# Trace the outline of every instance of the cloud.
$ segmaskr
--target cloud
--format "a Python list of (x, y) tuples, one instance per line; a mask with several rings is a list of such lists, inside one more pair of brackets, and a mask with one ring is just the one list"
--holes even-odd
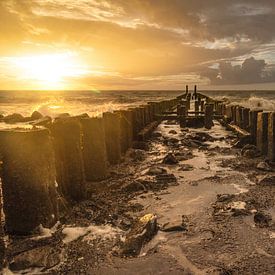
[(266, 70), (267, 65), (265, 60), (257, 60), (253, 57), (244, 60), (244, 62), (240, 65), (234, 65), (230, 62), (223, 62), (219, 63), (218, 69), (212, 68), (208, 68), (201, 72), (201, 76), (206, 77), (210, 80), (212, 85), (224, 85), (245, 84), (262, 83), (275, 82), (275, 70)]
[[(119, 87), (150, 85), (169, 87), (175, 75), (191, 82), (199, 81), (198, 76), (205, 76), (211, 83), (222, 84), (265, 83), (273, 80), (274, 74), (270, 68), (275, 62), (274, 54), (275, 44), (275, 0), (232, 0), (228, 1), (214, 0), (160, 0), (156, 1), (146, 0), (46, 0), (30, 0), (26, 1), (18, 0), (0, 0), (0, 57), (39, 54), (57, 53), (67, 51), (77, 52), (80, 57), (91, 69), (95, 67), (101, 69), (102, 73), (117, 72), (121, 77), (107, 77), (96, 80), (93, 75), (86, 79), (78, 79), (85, 84), (96, 83)], [(7, 74), (0, 67), (0, 83)], [(236, 61), (244, 63), (240, 66), (234, 65)], [(218, 69), (212, 66), (219, 63)], [(248, 59), (253, 55), (256, 59)]]

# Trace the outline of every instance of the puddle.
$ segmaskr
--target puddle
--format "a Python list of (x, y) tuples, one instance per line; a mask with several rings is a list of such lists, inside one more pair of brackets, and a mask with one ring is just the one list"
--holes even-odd
[(110, 240), (115, 238), (122, 232), (119, 229), (112, 227), (109, 225), (99, 226), (91, 225), (87, 227), (65, 227), (62, 231), (62, 232), (65, 236), (63, 240), (64, 243), (67, 244), (80, 238), (84, 236), (83, 241), (89, 242), (98, 238), (102, 239), (103, 240)]

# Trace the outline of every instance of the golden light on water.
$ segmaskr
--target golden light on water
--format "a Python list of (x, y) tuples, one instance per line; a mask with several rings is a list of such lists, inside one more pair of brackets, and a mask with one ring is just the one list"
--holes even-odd
[(40, 89), (64, 89), (69, 88), (65, 78), (69, 78), (78, 77), (89, 73), (84, 64), (81, 63), (77, 58), (77, 56), (71, 53), (62, 53), (60, 54), (54, 54), (34, 55), (18, 57), (14, 57), (10, 58), (10, 63), (13, 65), (14, 69), (20, 73), (22, 79), (24, 79), (31, 83), (35, 86)]

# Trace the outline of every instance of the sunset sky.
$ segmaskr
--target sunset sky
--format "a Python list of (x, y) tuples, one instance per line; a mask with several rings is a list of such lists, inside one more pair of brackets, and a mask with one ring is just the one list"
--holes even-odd
[(127, 0), (5, 0), (0, 0), (0, 90), (9, 89), (181, 89), (186, 84), (197, 84), (204, 88), (213, 88), (226, 89), (230, 88), (275, 89), (275, 0)]

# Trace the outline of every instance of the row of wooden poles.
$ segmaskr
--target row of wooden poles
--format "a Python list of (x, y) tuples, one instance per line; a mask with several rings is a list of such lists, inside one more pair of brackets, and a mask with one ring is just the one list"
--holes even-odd
[(8, 234), (28, 234), (41, 224), (46, 227), (51, 227), (63, 215), (73, 202), (86, 199), (87, 183), (91, 181), (99, 181), (108, 178), (108, 166), (120, 163), (127, 149), (131, 147), (134, 141), (143, 140), (146, 133), (143, 129), (155, 123), (156, 125), (156, 115), (176, 105), (178, 99), (172, 99), (159, 102), (150, 102), (145, 105), (129, 109), (103, 113), (102, 117), (91, 118), (79, 116), (59, 119), (44, 129), (34, 129), (30, 130), (10, 129), (0, 131), (1, 176), (3, 196), (2, 200), (5, 219), (5, 229)]
[[(189, 93), (188, 86), (186, 86), (186, 93), (178, 97), (177, 114), (181, 127), (185, 127), (187, 123), (187, 120), (195, 120), (202, 119), (204, 123), (204, 128), (210, 129), (213, 125), (213, 121), (215, 113), (215, 100), (207, 96), (197, 92), (197, 87), (195, 84), (193, 94)], [(192, 101), (194, 105), (192, 111), (191, 105)]]
[(258, 149), (263, 155), (267, 156), (270, 161), (275, 161), (275, 112), (267, 112), (263, 110), (251, 110), (251, 109), (236, 105), (227, 105), (220, 101), (216, 101), (215, 106), (217, 113), (222, 115), (227, 123), (230, 123), (236, 125), (246, 133), (249, 138), (249, 143), (256, 145)]
[[(216, 100), (209, 97), (196, 91), (196, 85), (192, 96), (188, 91), (188, 85), (184, 95), (179, 96), (179, 101), (177, 109), (177, 113), (181, 119), (181, 124), (185, 125), (185, 121), (189, 114), (196, 116), (203, 116), (204, 120), (204, 126), (209, 129), (213, 126), (213, 118), (222, 119), (228, 125), (235, 126), (237, 127), (231, 128), (241, 134), (241, 136), (246, 137), (246, 142), (257, 146), (258, 150), (271, 161), (275, 161), (275, 112), (269, 112), (259, 109), (255, 110), (238, 105), (227, 104), (223, 101)], [(194, 104), (194, 112), (190, 111), (190, 100), (193, 100)]]

